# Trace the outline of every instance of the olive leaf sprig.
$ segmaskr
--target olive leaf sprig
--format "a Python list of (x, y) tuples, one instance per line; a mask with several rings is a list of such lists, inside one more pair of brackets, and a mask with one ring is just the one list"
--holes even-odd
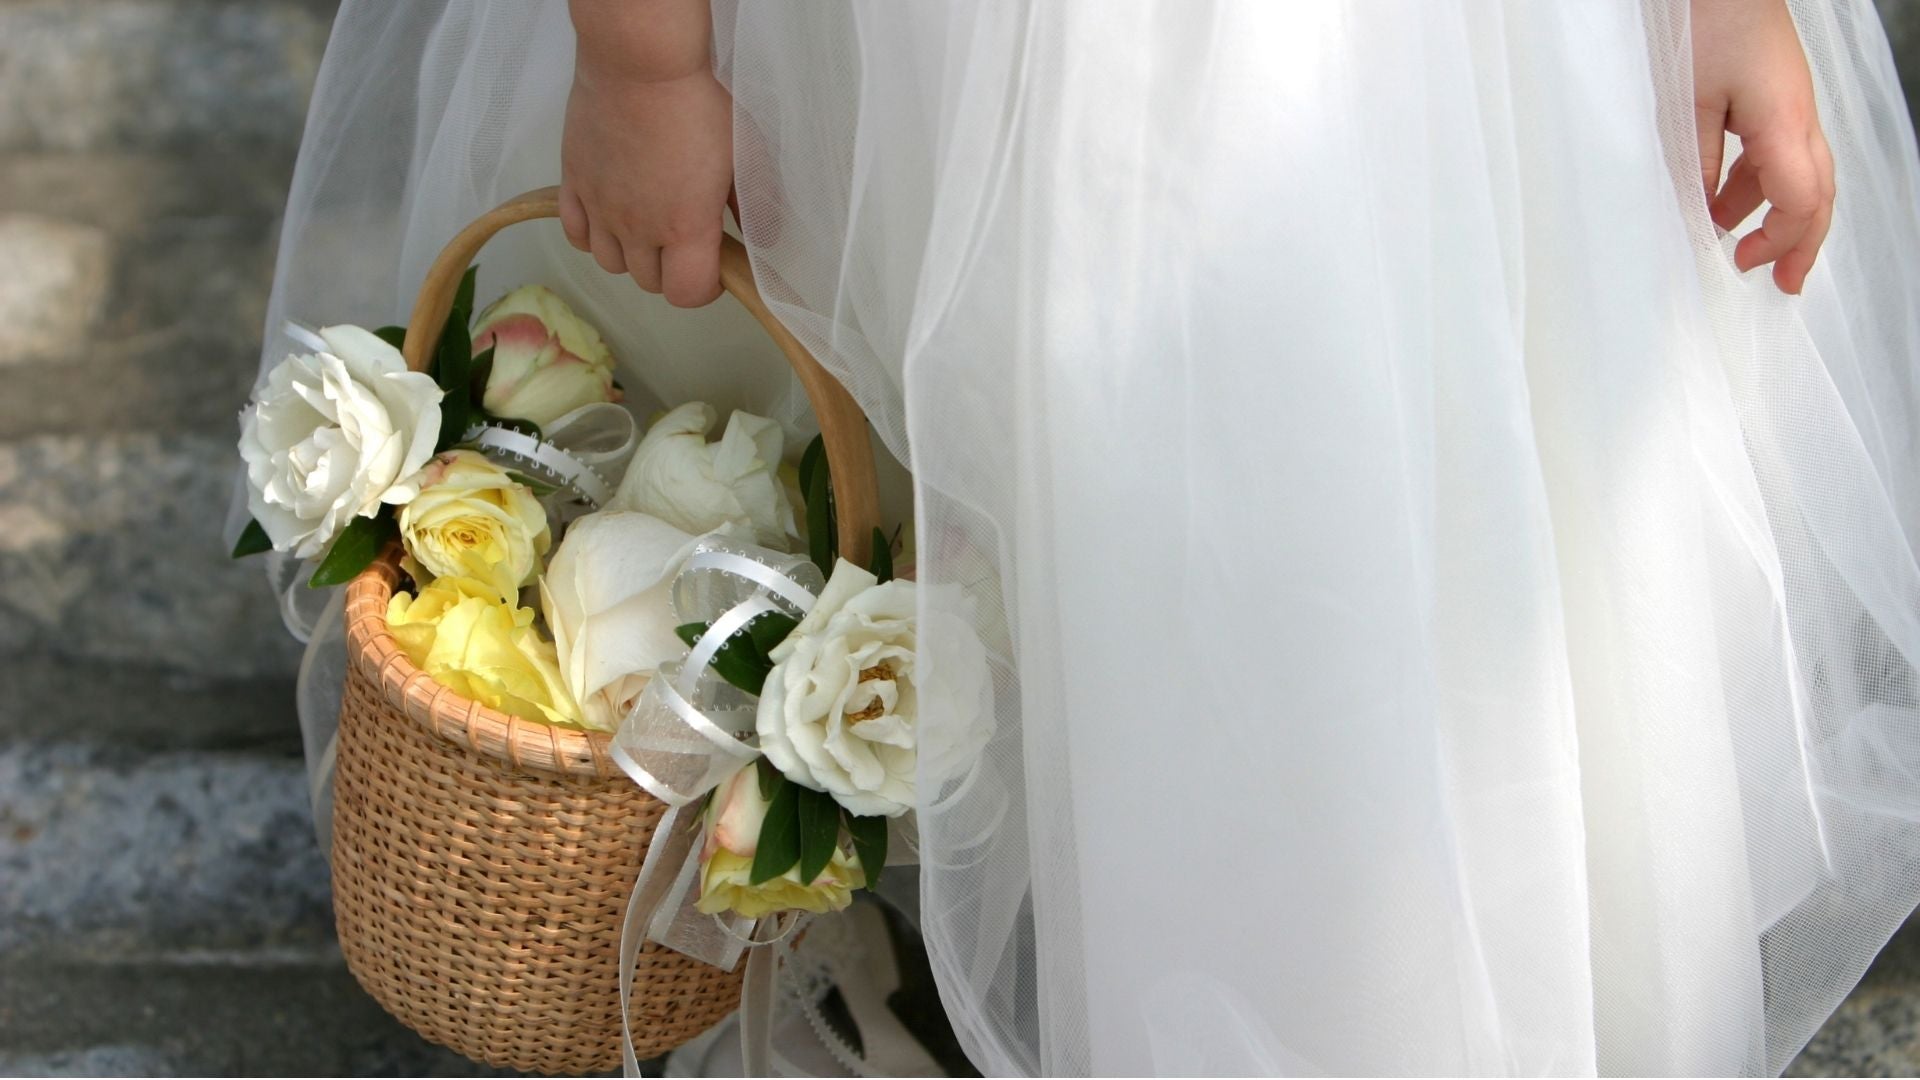
[[(869, 889), (876, 885), (886, 861), (889, 825), (887, 817), (855, 815), (838, 804), (830, 794), (793, 782), (763, 757), (756, 762), (761, 797), (768, 803), (749, 873), (750, 884), (759, 885), (798, 867), (801, 882), (810, 884), (829, 863), (844, 831), (860, 861)], [(710, 664), (716, 674), (741, 690), (758, 696), (776, 665), (769, 654), (795, 630), (798, 621), (780, 612), (766, 612), (735, 632), (716, 652)], [(823, 440), (817, 436), (806, 448), (798, 470), (805, 506), (810, 558), (830, 577), (837, 557), (837, 521)], [(882, 582), (893, 578), (891, 544), (876, 527), (870, 571)], [(677, 626), (676, 633), (690, 646), (696, 645), (709, 626), (705, 622)]]

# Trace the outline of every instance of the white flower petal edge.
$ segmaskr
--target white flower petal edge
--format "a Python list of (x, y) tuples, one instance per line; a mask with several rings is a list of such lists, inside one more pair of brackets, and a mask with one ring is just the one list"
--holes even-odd
[(398, 350), (363, 328), (342, 325), (318, 331), (329, 351), (290, 356), (271, 371), (243, 414), (239, 451), (248, 469), (249, 508), (276, 548), (307, 559), (322, 553), (354, 516), (371, 516), (382, 502), (404, 503), (417, 492), (405, 482), (428, 461), (439, 433), (441, 391), (430, 376), (409, 371)]
[(612, 732), (661, 662), (681, 657), (687, 649), (676, 633), (671, 600), (672, 579), (700, 539), (646, 513), (602, 510), (573, 522), (553, 555), (540, 582), (542, 605), (557, 648), (562, 673), (589, 727)]
[(842, 559), (810, 613), (770, 655), (777, 663), (763, 687), (756, 718), (761, 750), (774, 765), (796, 783), (832, 794), (843, 807), (858, 815), (901, 816), (917, 804), (921, 716), (928, 707), (956, 734), (942, 734), (935, 784), (969, 760), (981, 744), (987, 681), (984, 654), (967, 623), (944, 611), (936, 616), (961, 645), (952, 664), (931, 681), (919, 648), (916, 610), (920, 597), (911, 581), (880, 582), (870, 573)]
[(778, 550), (788, 550), (797, 531), (793, 510), (778, 475), (784, 438), (777, 422), (737, 410), (732, 414), (719, 442), (709, 443), (705, 435), (717, 422), (717, 411), (703, 402), (690, 402), (677, 407), (655, 422), (641, 441), (617, 493), (607, 509), (646, 512), (691, 533), (706, 532), (729, 523), (750, 529), (755, 543)]

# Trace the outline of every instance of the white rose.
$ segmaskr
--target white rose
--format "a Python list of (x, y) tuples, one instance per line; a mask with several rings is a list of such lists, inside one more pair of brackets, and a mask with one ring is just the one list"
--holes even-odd
[(472, 331), (474, 354), (491, 347), (495, 353), (482, 400), (485, 407), (492, 415), (530, 420), (544, 427), (581, 406), (619, 399), (613, 385), (614, 359), (595, 328), (578, 317), (560, 297), (543, 286), (531, 285), (512, 290), (481, 313)]
[(674, 409), (652, 426), (643, 438), (608, 509), (642, 511), (691, 533), (703, 533), (730, 523), (751, 529), (754, 542), (777, 550), (789, 550), (796, 528), (793, 511), (778, 475), (784, 438), (777, 422), (736, 410), (718, 443), (707, 443), (706, 435), (718, 419), (716, 411), (706, 403), (692, 402)]
[(918, 719), (930, 689), (959, 711), (949, 714), (971, 725), (979, 719), (985, 683), (983, 655), (968, 630), (960, 640), (971, 643), (961, 670), (950, 672), (936, 686), (928, 684), (918, 650), (915, 585), (902, 579), (880, 584), (872, 574), (841, 559), (812, 611), (770, 655), (776, 663), (761, 692), (756, 722), (762, 753), (792, 781), (829, 793), (854, 814), (898, 816), (915, 806), (915, 777), (919, 744)]
[(430, 376), (409, 371), (399, 351), (364, 328), (342, 325), (318, 331), (329, 351), (291, 356), (273, 369), (243, 412), (239, 451), (247, 466), (250, 509), (277, 549), (308, 559), (323, 552), (352, 518), (372, 516), (381, 502), (404, 503), (414, 490), (398, 482), (417, 472), (432, 455), (439, 432), (441, 391)]
[(542, 605), (557, 648), (561, 672), (589, 728), (614, 731), (661, 662), (682, 657), (687, 648), (677, 635), (671, 600), (671, 581), (699, 538), (645, 513), (600, 511), (571, 523), (540, 581)]

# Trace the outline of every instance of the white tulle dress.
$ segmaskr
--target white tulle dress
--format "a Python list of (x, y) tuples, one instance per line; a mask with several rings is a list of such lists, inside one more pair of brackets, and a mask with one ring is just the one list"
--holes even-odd
[[(850, 387), (914, 479), (918, 575), (970, 595), (998, 672), (993, 741), (964, 781), (924, 795), (920, 919), (947, 1010), (977, 1067), (996, 1073), (1770, 1073), (1784, 1068), (1920, 897), (1920, 162), (1884, 38), (1869, 0), (1795, 0), (1839, 183), (1833, 232), (1801, 299), (1736, 270), (1698, 190), (1685, 0), (802, 2), (715, 2), (717, 67), (734, 95), (742, 227), (763, 289), (782, 318)], [(574, 40), (562, 3), (347, 0), (320, 76), (289, 208), (269, 323), (397, 322), (440, 243), (482, 208), (555, 180)], [(568, 248), (557, 226), (513, 228), (481, 256), (482, 299), (524, 280), (552, 283), (609, 334), (636, 399), (752, 407), (804, 430), (804, 409), (771, 349), (731, 304), (676, 312)], [(304, 693), (319, 725), (330, 679), (320, 647)], [(977, 719), (928, 713), (929, 728)]]

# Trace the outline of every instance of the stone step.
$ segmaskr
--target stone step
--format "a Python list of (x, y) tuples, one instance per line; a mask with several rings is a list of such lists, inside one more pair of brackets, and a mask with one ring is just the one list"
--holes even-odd
[(205, 435), (43, 435), (0, 443), (0, 655), (39, 649), (78, 662), (127, 664), (213, 678), (246, 679), (288, 675), (298, 668), (299, 646), (285, 633), (260, 565), (230, 560), (222, 532), (236, 480), (237, 460), (229, 432)]
[(97, 0), (81, 5), (54, 0), (14, 0), (0, 5), (0, 102), (0, 152), (54, 148), (75, 150), (202, 145), (286, 145), (298, 140), (308, 95), (327, 38), (332, 4), (283, 0)]
[(1789, 1076), (1908, 1076), (1920, 1074), (1920, 914), (1908, 920), (1882, 950), (1859, 983), (1785, 1072)]
[(483, 1067), (424, 1041), (390, 1017), (359, 988), (336, 955), (329, 957), (244, 956), (204, 958), (201, 962), (73, 962), (63, 957), (10, 956), (0, 961), (0, 1074), (63, 1076), (116, 1075), (181, 1076), (385, 1076), (474, 1077), (519, 1075)]
[(6, 693), (0, 695), (0, 744), (59, 740), (116, 747), (126, 751), (249, 751), (282, 757), (300, 753), (301, 745), (296, 719), (293, 677), (279, 674), (239, 679), (219, 679), (155, 666), (76, 661), (49, 648), (33, 647), (24, 652), (0, 656)]
[(238, 432), (234, 419), (254, 379), (272, 272), (272, 254), (291, 157), (290, 151), (250, 154), (0, 154), (0, 262), (27, 269), (0, 280), (0, 375), (8, 389), (0, 398), (0, 432), (10, 437), (59, 432)]
[(284, 205), (296, 149), (289, 145), (257, 148), (196, 147), (177, 151), (129, 148), (83, 151), (44, 150), (0, 153), (0, 211), (32, 213), (77, 221), (120, 235), (153, 222), (226, 216), (259, 224), (272, 223)]
[(233, 751), (141, 752), (124, 746), (32, 740), (0, 744), (0, 956), (40, 951), (76, 962), (113, 963), (135, 958), (154, 963), (184, 963), (257, 951), (311, 961), (331, 950), (332, 927), (327, 870), (312, 833), (306, 774), (297, 752)]

